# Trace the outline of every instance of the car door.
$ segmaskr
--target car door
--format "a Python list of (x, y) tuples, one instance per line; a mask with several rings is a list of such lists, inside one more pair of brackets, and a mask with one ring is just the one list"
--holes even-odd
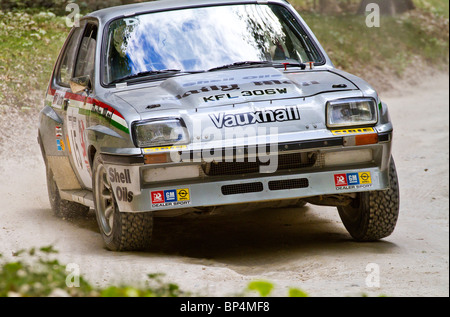
[(79, 43), (85, 27), (85, 23), (81, 23), (80, 27), (76, 27), (71, 30), (64, 45), (60, 53), (51, 78), (45, 99), (45, 106), (41, 114), (39, 133), (39, 137), (47, 168), (51, 171), (59, 189), (64, 190), (77, 190), (82, 188), (80, 180), (70, 160), (70, 155), (71, 151), (70, 147), (69, 136), (67, 132), (67, 119), (66, 113), (69, 100), (70, 80), (73, 75), (74, 66), (79, 46)]
[(67, 131), (71, 149), (70, 153), (72, 161), (83, 187), (88, 188), (92, 188), (91, 173), (88, 155), (88, 148), (86, 128), (88, 127), (89, 115), (92, 107), (91, 96), (93, 89), (95, 62), (95, 56), (97, 41), (98, 25), (92, 22), (88, 22), (81, 37), (80, 43), (76, 60), (74, 66), (72, 80), (89, 78), (90, 88), (78, 92), (70, 90), (66, 96), (68, 97), (68, 102), (66, 110), (67, 122)]
[(80, 26), (72, 31), (69, 39), (62, 53), (53, 79), (50, 93), (53, 93), (52, 104), (52, 108), (63, 120), (63, 125), (55, 127), (56, 142), (57, 150), (69, 158), (70, 161), (81, 187), (91, 189), (92, 187), (91, 174), (89, 162), (87, 154), (87, 144), (86, 131), (88, 120), (88, 115), (92, 106), (88, 103), (90, 91), (73, 92), (71, 88), (72, 79), (89, 76), (94, 83), (95, 55), (98, 25), (94, 22), (81, 21)]

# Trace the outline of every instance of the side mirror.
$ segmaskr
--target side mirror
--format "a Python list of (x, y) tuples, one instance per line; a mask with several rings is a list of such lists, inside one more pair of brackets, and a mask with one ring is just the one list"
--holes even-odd
[(91, 80), (89, 75), (85, 76), (84, 76), (73, 78), (70, 81), (70, 87), (72, 91), (72, 92), (76, 94), (87, 90), (91, 90), (92, 88)]

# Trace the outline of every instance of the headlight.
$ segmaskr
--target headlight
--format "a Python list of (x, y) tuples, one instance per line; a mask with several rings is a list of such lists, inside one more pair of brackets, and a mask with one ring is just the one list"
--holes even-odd
[(330, 101), (327, 104), (327, 126), (331, 128), (352, 126), (373, 125), (377, 123), (377, 118), (376, 103), (374, 99), (368, 98), (353, 98), (351, 99), (345, 99)]
[(183, 122), (179, 119), (158, 119), (155, 120), (139, 122), (134, 124), (134, 136), (137, 147), (145, 147), (164, 146), (176, 144), (188, 144), (188, 137), (187, 130)]

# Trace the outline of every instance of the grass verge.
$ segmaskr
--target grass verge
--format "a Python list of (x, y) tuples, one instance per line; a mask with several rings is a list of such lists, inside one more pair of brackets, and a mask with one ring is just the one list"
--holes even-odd
[(392, 82), (400, 80), (407, 76), (416, 75), (420, 78), (424, 71), (428, 73), (448, 70), (449, 58), (449, 19), (426, 11), (416, 10), (406, 14), (395, 17), (381, 17), (380, 27), (367, 28), (364, 16), (355, 15), (325, 16), (309, 12), (305, 12), (302, 16), (313, 31), (336, 67), (358, 76), (368, 81), (380, 90), (387, 90), (391, 88)]
[(32, 15), (25, 12), (0, 12), (0, 114), (12, 107), (20, 111), (24, 111), (32, 109), (40, 109), (43, 104), (43, 97), (51, 72), (60, 49), (69, 31), (65, 24), (65, 19), (48, 12), (42, 12)]

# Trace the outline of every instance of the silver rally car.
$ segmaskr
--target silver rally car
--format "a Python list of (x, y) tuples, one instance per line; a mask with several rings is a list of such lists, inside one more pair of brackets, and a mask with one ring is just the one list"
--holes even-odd
[(45, 162), (49, 197), (53, 211), (58, 215), (95, 210), (99, 228), (107, 248), (111, 250), (140, 250), (150, 246), (154, 216), (173, 216), (192, 211), (208, 213), (215, 209), (240, 208), (245, 204), (280, 204), (302, 206), (306, 203), (336, 206), (345, 228), (357, 241), (374, 241), (390, 235), (395, 228), (399, 210), (399, 190), (394, 162), (391, 156), (392, 127), (386, 106), (372, 87), (360, 78), (336, 69), (311, 31), (293, 7), (283, 0), (258, 1), (166, 0), (110, 8), (94, 12), (82, 18), (79, 25), (72, 29), (57, 59), (40, 116), (38, 139)]

